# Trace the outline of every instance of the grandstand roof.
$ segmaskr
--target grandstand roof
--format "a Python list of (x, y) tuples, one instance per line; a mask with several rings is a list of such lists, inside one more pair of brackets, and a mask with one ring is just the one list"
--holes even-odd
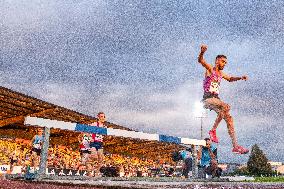
[[(4, 87), (0, 87), (0, 127), (13, 124), (13, 125), (18, 124), (22, 125), (26, 116), (31, 116), (57, 120), (69, 122), (85, 123), (89, 123), (93, 122), (97, 119), (91, 116), (80, 113), (57, 105), (52, 104), (36, 98), (14, 91)], [(125, 128), (114, 124), (110, 124), (110, 127), (122, 129), (127, 129)]]

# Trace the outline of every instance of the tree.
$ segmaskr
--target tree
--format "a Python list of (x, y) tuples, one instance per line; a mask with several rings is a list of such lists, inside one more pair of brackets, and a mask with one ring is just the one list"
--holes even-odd
[(268, 162), (268, 160), (262, 150), (261, 151), (257, 144), (252, 147), (251, 154), (247, 163), (247, 168), (249, 173), (252, 175), (260, 176), (265, 175), (271, 175), (273, 171), (272, 170), (271, 166)]

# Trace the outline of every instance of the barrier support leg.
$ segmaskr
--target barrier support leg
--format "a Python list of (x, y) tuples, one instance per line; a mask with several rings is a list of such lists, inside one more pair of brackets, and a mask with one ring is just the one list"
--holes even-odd
[(46, 173), (47, 160), (48, 154), (49, 141), (50, 133), (50, 128), (45, 127), (44, 132), (44, 140), (41, 153), (39, 169), (38, 173), (36, 175), (36, 179), (38, 180), (42, 180)]
[(192, 150), (192, 177), (194, 178), (198, 178), (198, 173), (197, 158), (197, 147), (194, 145), (191, 146)]

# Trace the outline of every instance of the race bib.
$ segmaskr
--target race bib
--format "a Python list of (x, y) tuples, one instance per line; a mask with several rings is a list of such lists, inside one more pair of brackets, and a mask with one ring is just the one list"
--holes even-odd
[(90, 141), (90, 137), (89, 136), (85, 134), (83, 137), (83, 140)]
[(100, 135), (96, 134), (95, 140), (98, 141), (102, 141), (103, 139), (103, 135)]
[(37, 149), (41, 149), (41, 145), (39, 144), (34, 144), (33, 147)]
[(212, 81), (210, 85), (209, 92), (216, 94), (219, 94), (219, 90), (220, 86), (218, 82), (216, 81)]

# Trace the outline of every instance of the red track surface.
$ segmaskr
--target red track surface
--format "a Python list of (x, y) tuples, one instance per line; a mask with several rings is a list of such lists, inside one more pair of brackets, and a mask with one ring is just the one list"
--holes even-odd
[(144, 185), (128, 186), (124, 186), (123, 182), (120, 184), (123, 186), (93, 186), (85, 184), (86, 185), (63, 184), (57, 183), (37, 182), (33, 181), (13, 180), (6, 180), (0, 177), (0, 189), (91, 189), (89, 188), (96, 189), (125, 189), (136, 188), (134, 189), (142, 188), (146, 188), (157, 189), (164, 188), (171, 189), (169, 188), (198, 189), (254, 189), (284, 189), (284, 183), (242, 183), (244, 182), (236, 183), (217, 183), (219, 182), (211, 183), (195, 183), (189, 182), (185, 185), (180, 185), (177, 183), (174, 185), (170, 185), (170, 183), (163, 185), (158, 185), (153, 182), (149, 182)]
[(6, 180), (0, 179), (0, 188), (3, 189), (72, 189), (84, 189), (89, 188), (98, 189), (102, 189), (102, 186), (101, 188), (88, 186), (77, 186), (69, 184), (55, 184), (40, 182), (27, 181), (13, 180)]

